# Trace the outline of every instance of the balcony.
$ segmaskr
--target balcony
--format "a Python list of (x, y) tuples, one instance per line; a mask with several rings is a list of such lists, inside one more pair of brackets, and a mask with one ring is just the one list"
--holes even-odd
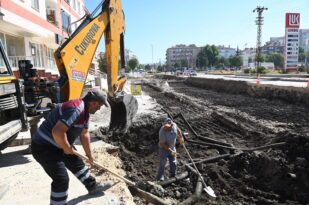
[(21, 60), (30, 60), (33, 65), (34, 68), (41, 68), (48, 69), (56, 71), (58, 71), (54, 58), (53, 58), (46, 56), (8, 56), (10, 63), (12, 67), (18, 68), (18, 61)]

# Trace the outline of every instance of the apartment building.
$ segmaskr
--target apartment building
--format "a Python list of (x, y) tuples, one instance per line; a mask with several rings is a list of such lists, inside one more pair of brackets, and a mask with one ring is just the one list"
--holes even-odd
[(236, 49), (234, 48), (229, 47), (231, 46), (227, 47), (223, 46), (224, 45), (220, 45), (218, 46), (217, 47), (217, 48), (219, 52), (219, 56), (221, 57), (228, 58), (236, 55)]
[(309, 51), (309, 29), (300, 29), (299, 32), (299, 39), (300, 47), (304, 48), (304, 51), (307, 52)]
[(19, 76), (18, 65), (18, 60), (31, 60), (34, 67), (38, 69), (39, 75), (44, 76), (57, 75), (58, 71), (56, 67), (53, 55), (54, 52), (64, 39), (68, 37), (68, 32), (72, 32), (77, 28), (78, 24), (69, 25), (79, 19), (85, 14), (84, 9), (84, 0), (0, 0), (0, 39), (3, 43), (6, 50), (14, 72), (17, 77)]
[(196, 67), (196, 63), (197, 55), (199, 52), (201, 48), (193, 44), (188, 46), (181, 44), (180, 44), (173, 47), (167, 49), (166, 54), (166, 63), (168, 67), (174, 67), (175, 63), (178, 63), (181, 67), (182, 62), (186, 62), (187, 67), (195, 68)]
[(262, 54), (266, 54), (269, 55), (273, 53), (279, 53), (283, 54), (284, 52), (285, 41), (284, 37), (271, 37), (269, 41), (268, 40), (262, 48)]

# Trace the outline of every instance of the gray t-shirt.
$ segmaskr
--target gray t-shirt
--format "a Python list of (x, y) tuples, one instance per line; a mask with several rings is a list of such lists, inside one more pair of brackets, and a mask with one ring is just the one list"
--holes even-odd
[(159, 134), (159, 140), (165, 141), (168, 146), (173, 150), (175, 150), (176, 141), (177, 135), (177, 127), (176, 123), (172, 122), (173, 124), (171, 131), (168, 131), (164, 130), (163, 125), (160, 129)]

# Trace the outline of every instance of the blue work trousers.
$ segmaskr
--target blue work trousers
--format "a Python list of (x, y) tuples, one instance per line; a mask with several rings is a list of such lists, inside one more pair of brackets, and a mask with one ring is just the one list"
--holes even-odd
[(177, 169), (177, 164), (176, 157), (174, 157), (171, 153), (167, 151), (162, 148), (159, 148), (159, 152), (160, 162), (158, 171), (156, 179), (159, 180), (163, 181), (164, 179), (164, 171), (167, 160), (168, 158), (170, 165), (170, 176), (175, 178)]

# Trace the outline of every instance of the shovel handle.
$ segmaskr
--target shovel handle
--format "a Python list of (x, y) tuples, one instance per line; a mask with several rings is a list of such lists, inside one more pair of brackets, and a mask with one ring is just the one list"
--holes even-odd
[[(122, 180), (131, 186), (135, 186), (135, 183), (114, 172), (107, 168), (95, 161), (93, 161), (93, 164), (97, 167), (109, 172), (110, 173)], [(75, 150), (73, 150), (75, 155), (85, 160), (89, 160), (88, 157), (87, 157), (84, 155)]]

